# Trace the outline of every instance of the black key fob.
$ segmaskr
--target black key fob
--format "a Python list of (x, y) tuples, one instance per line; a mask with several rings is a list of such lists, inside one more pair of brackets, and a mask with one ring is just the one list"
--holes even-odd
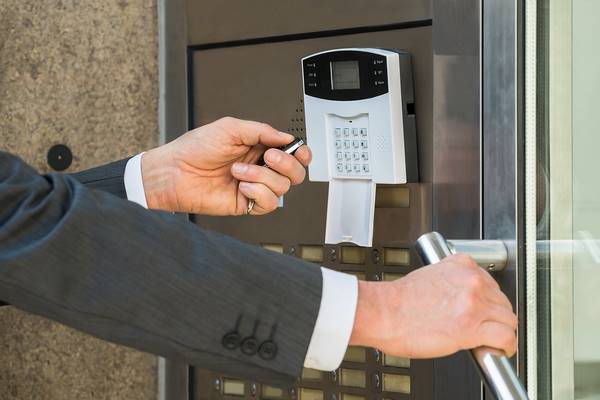
[[(279, 150), (280, 150), (288, 154), (293, 155), (301, 146), (305, 145), (305, 143), (303, 139), (298, 137), (294, 137), (296, 138), (290, 143), (286, 145), (279, 148)], [(258, 165), (262, 166), (266, 166), (266, 164), (264, 160), (264, 155), (259, 158), (259, 160), (255, 163)]]

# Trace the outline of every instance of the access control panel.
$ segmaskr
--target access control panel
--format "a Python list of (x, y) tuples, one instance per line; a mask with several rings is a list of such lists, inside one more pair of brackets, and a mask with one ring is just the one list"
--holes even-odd
[(406, 52), (371, 48), (331, 49), (302, 59), (306, 129), (307, 139), (313, 151), (313, 161), (309, 167), (310, 181), (329, 181), (336, 178), (369, 179), (377, 183), (395, 184), (418, 181), (416, 132), (412, 70), (410, 54)]
[(309, 176), (311, 181), (329, 182), (325, 243), (332, 244), (348, 242), (367, 247), (372, 245), (376, 184), (402, 184), (418, 181), (416, 134), (411, 56), (408, 52), (371, 48), (349, 48), (328, 50), (304, 57), (302, 61), (306, 131), (308, 143), (313, 152), (313, 161), (309, 167)]

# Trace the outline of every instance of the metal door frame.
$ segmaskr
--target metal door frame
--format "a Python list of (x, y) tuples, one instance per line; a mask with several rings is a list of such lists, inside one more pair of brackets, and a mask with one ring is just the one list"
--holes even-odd
[[(509, 263), (506, 270), (495, 277), (519, 314), (519, 350), (515, 363), (520, 377), (525, 380), (525, 346), (526, 318), (524, 298), (524, 205), (523, 186), (524, 182), (523, 75), (523, 4), (515, 0), (465, 0), (457, 1), (433, 0), (434, 26), (434, 142), (433, 227), (448, 238), (465, 239), (503, 239), (509, 247)], [(483, 389), (468, 357), (461, 353), (435, 362), (435, 399), (483, 399)]]

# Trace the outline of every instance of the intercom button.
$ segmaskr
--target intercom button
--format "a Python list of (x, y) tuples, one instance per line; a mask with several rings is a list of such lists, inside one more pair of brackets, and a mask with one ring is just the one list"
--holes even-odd
[(342, 144), (341, 140), (336, 140), (335, 142), (335, 146), (337, 149), (341, 149), (342, 145)]
[(359, 159), (360, 161), (360, 153), (356, 152), (354, 152), (353, 155), (354, 160), (358, 161)]
[(351, 141), (349, 140), (345, 140), (344, 142), (344, 146), (347, 150), (348, 149), (351, 147)]
[(354, 148), (358, 148), (359, 146), (359, 142), (358, 140), (354, 140), (353, 142), (353, 146)]
[(352, 135), (356, 137), (357, 135), (358, 137), (359, 132), (358, 128), (352, 128)]
[(343, 153), (341, 152), (337, 152), (336, 155), (336, 159), (339, 161), (343, 159)]
[(343, 168), (343, 164), (341, 163), (337, 163), (337, 171), (341, 173), (341, 171), (342, 173), (344, 169)]
[(368, 173), (369, 173), (369, 165), (365, 164), (363, 164), (363, 172)]
[(363, 152), (361, 156), (363, 161), (368, 161), (369, 157), (368, 158), (368, 154), (367, 152)]
[(340, 138), (342, 133), (341, 130), (341, 128), (335, 128), (335, 137)]
[(347, 137), (349, 137), (350, 133), (350, 132), (349, 128), (344, 128), (343, 133), (344, 131), (344, 136)]
[(368, 144), (367, 140), (363, 140), (360, 142), (360, 146), (364, 149), (368, 148)]
[(361, 128), (360, 131), (360, 135), (364, 137), (368, 136), (367, 135), (367, 129), (365, 128)]

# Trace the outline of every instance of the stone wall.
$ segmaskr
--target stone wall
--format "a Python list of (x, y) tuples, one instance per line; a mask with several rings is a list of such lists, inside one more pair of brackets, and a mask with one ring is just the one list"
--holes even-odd
[[(124, 157), (157, 145), (158, 139), (157, 104), (158, 100), (157, 39), (157, 0), (0, 0), (0, 150), (14, 152), (43, 173), (49, 171), (46, 159), (47, 150), (54, 144), (66, 144), (73, 152), (73, 163), (67, 171), (75, 171)], [(157, 395), (156, 357), (106, 343), (44, 319), (21, 312), (11, 307), (2, 307), (0, 311), (0, 400), (60, 399), (95, 400), (103, 399), (120, 400), (155, 399)]]

